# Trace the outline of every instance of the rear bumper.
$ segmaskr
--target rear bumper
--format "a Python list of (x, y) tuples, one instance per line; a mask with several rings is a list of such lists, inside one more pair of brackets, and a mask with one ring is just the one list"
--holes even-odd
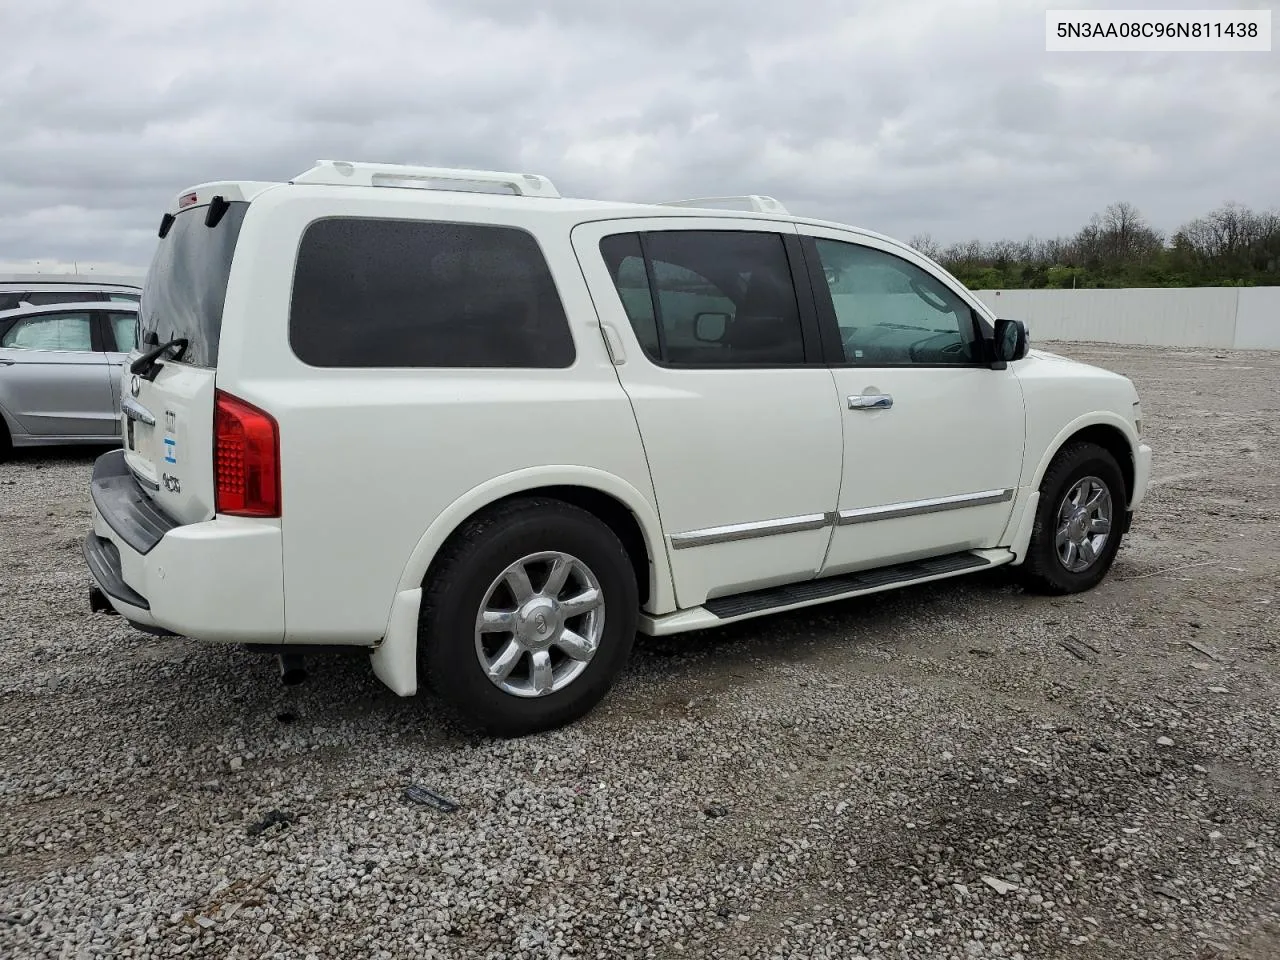
[(86, 562), (96, 582), (116, 610), (131, 621), (198, 639), (211, 641), (280, 643), (284, 637), (284, 613), (281, 533), (278, 521), (228, 517), (181, 525), (156, 508), (129, 473), (122, 451), (112, 451), (96, 461), (92, 483), (92, 531), (83, 544)]

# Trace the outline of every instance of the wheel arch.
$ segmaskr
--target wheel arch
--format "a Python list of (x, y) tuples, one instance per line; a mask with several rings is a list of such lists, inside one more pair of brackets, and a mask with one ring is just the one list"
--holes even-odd
[(1038, 490), (1050, 465), (1064, 447), (1075, 442), (1092, 442), (1109, 451), (1117, 460), (1126, 486), (1125, 495), (1125, 505), (1131, 504), (1135, 493), (1137, 448), (1139, 442), (1130, 424), (1117, 415), (1109, 413), (1095, 413), (1080, 417), (1065, 427), (1046, 449), (1028, 486), (1031, 490)]
[(546, 496), (566, 502), (590, 512), (616, 532), (626, 549), (636, 571), (642, 607), (653, 614), (675, 610), (671, 570), (658, 514), (646, 497), (630, 483), (608, 472), (579, 466), (529, 468), (495, 478), (465, 493), (439, 514), (420, 538), (403, 570), (397, 592), (420, 587), (444, 544), (473, 516), (501, 502), (527, 496)]

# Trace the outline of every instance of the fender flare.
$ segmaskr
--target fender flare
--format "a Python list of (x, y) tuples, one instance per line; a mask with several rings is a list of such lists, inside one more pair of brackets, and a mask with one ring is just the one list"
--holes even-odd
[(666, 544), (657, 510), (645, 495), (629, 483), (613, 474), (592, 467), (565, 465), (547, 465), (517, 470), (486, 481), (456, 499), (433, 520), (414, 548), (404, 568), (397, 589), (398, 593), (420, 587), (431, 563), (447, 539), (469, 517), (478, 511), (504, 498), (555, 486), (573, 486), (587, 488), (610, 496), (627, 507), (639, 525), (648, 553), (651, 576), (649, 607), (655, 612), (669, 612), (675, 609), (674, 587)]
[(1131, 425), (1118, 415), (1108, 411), (1094, 411), (1075, 418), (1059, 431), (1047, 446), (1028, 481), (1020, 487), (1016, 503), (1000, 542), (1008, 543), (1015, 556), (1014, 566), (1023, 563), (1030, 538), (1034, 515), (1039, 503), (1039, 488), (1050, 465), (1062, 448), (1078, 433), (1091, 427), (1106, 426), (1116, 428), (1125, 438), (1136, 468), (1138, 459), (1137, 453), (1140, 442)]
[(1080, 416), (1073, 420), (1059, 432), (1048, 446), (1027, 486), (1033, 490), (1038, 490), (1052, 460), (1074, 435), (1087, 428), (1097, 426), (1108, 426), (1117, 429), (1124, 437), (1129, 447), (1130, 455), (1136, 462), (1138, 449), (1140, 442), (1132, 426), (1120, 416), (1110, 411), (1095, 411)]

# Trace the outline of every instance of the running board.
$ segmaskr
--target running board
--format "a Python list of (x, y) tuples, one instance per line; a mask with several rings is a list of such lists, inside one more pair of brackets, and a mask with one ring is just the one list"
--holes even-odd
[(1014, 558), (1010, 551), (1003, 549), (962, 552), (836, 576), (811, 580), (709, 600), (704, 605), (658, 617), (642, 615), (639, 629), (643, 634), (665, 635), (720, 626), (739, 620), (956, 576), (1008, 563)]

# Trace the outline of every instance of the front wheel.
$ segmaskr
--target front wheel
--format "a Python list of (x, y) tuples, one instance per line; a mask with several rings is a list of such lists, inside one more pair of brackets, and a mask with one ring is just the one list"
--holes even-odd
[(1124, 478), (1113, 454), (1094, 443), (1079, 442), (1063, 448), (1054, 459), (1044, 477), (1027, 556), (1020, 569), (1026, 586), (1039, 592), (1054, 594), (1076, 593), (1093, 588), (1106, 576), (1119, 549), (1127, 500)]
[(427, 577), (419, 635), (420, 664), (431, 687), (467, 723), (497, 736), (519, 736), (567, 724), (587, 713), (605, 696), (631, 653), (638, 616), (638, 590), (633, 565), (617, 535), (595, 516), (560, 500), (532, 499), (505, 503), (468, 522), (451, 540)]

